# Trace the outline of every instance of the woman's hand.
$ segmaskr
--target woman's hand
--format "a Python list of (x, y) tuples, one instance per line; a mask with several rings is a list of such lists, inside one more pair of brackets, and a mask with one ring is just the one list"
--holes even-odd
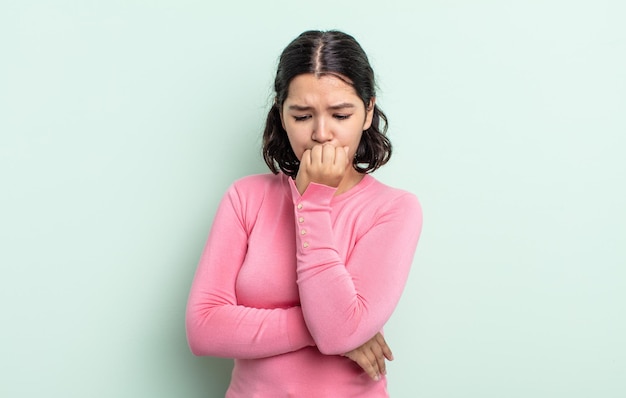
[(376, 381), (380, 380), (380, 375), (386, 375), (386, 370), (385, 359), (389, 360), (393, 360), (393, 355), (384, 338), (380, 332), (371, 339), (359, 347), (345, 354), (344, 355), (358, 364), (372, 379)]
[(296, 178), (296, 186), (301, 196), (311, 182), (330, 186), (335, 188), (338, 187), (344, 176), (348, 165), (348, 147), (335, 147), (329, 144), (315, 145), (313, 148), (305, 150), (301, 158), (298, 172)]

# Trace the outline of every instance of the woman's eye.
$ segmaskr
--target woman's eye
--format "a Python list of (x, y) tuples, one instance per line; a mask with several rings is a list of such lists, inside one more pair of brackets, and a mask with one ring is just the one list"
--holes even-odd
[(310, 118), (310, 115), (304, 115), (300, 116), (294, 116), (294, 120), (297, 122), (302, 121), (304, 121)]
[(347, 114), (335, 114), (334, 117), (339, 120), (344, 120), (348, 119), (351, 115)]

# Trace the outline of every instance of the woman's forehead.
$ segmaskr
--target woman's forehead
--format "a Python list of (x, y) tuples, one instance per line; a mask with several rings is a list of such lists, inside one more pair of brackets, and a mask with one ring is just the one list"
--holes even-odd
[(312, 73), (310, 74), (302, 74), (297, 76), (290, 82), (288, 90), (287, 100), (316, 100), (321, 99), (334, 100), (345, 99), (358, 100), (359, 98), (353, 86), (347, 83), (341, 78), (332, 74), (316, 75)]

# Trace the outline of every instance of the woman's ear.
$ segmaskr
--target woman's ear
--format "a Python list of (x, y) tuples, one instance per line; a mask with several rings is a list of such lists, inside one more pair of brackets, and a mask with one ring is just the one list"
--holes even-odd
[(366, 109), (365, 121), (364, 122), (363, 131), (364, 131), (370, 128), (372, 123), (375, 106), (376, 98), (372, 97)]

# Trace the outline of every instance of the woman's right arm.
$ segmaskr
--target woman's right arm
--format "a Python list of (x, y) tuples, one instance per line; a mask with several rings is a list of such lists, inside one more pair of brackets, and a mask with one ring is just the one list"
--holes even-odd
[(301, 308), (297, 306), (287, 308), (265, 309), (246, 307), (237, 304), (235, 289), (237, 275), (246, 255), (250, 223), (247, 223), (245, 210), (252, 214), (233, 184), (229, 189), (219, 205), (211, 230), (192, 283), (186, 311), (186, 327), (188, 343), (192, 352), (196, 355), (202, 355), (233, 358), (258, 358), (272, 356), (294, 351), (315, 344), (305, 324)]

